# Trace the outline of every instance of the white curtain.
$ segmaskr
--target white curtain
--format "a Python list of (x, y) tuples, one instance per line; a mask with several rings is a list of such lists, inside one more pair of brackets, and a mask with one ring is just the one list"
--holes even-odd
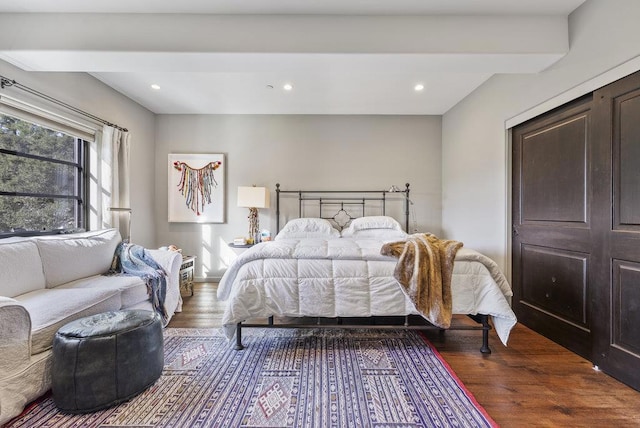
[(103, 129), (101, 149), (102, 155), (102, 169), (101, 173), (104, 190), (103, 195), (102, 206), (103, 218), (106, 225), (117, 228), (124, 239), (130, 238), (130, 229), (131, 211), (109, 211), (109, 208), (130, 209), (130, 136), (128, 132), (124, 132), (112, 127), (105, 125)]

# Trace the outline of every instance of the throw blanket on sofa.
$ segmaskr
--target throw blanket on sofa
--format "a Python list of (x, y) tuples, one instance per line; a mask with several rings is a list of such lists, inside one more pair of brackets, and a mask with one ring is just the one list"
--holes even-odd
[(167, 281), (167, 274), (163, 268), (148, 254), (145, 248), (139, 245), (121, 242), (117, 247), (111, 269), (109, 274), (124, 274), (138, 276), (146, 283), (149, 296), (155, 310), (162, 316), (163, 322), (167, 323), (167, 312), (165, 308), (165, 304)]
[(387, 243), (381, 249), (381, 254), (395, 257), (399, 259), (394, 272), (394, 276), (407, 296), (414, 304), (417, 311), (433, 325), (443, 328), (450, 328), (452, 313), (451, 280), (454, 259), (458, 250), (463, 244), (457, 241), (439, 239), (434, 234), (414, 234), (408, 237), (406, 241)]

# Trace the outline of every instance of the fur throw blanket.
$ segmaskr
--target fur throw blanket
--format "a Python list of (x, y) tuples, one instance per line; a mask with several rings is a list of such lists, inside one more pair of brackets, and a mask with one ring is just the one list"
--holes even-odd
[(441, 328), (450, 328), (452, 309), (451, 281), (454, 259), (459, 248), (463, 246), (461, 242), (450, 240), (440, 240), (434, 234), (411, 234), (406, 241), (393, 242), (384, 244), (380, 251), (382, 255), (392, 256), (399, 259), (393, 275), (400, 284), (403, 291), (413, 303), (417, 311), (432, 324)]

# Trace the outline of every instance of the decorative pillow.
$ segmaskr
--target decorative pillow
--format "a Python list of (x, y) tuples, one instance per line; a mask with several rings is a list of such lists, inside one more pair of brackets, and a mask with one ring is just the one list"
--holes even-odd
[(275, 240), (284, 239), (317, 238), (337, 238), (341, 235), (332, 225), (328, 220), (317, 218), (298, 218), (289, 221), (280, 232), (276, 235)]
[(342, 237), (357, 237), (354, 235), (358, 234), (358, 237), (364, 237), (367, 235), (372, 235), (369, 237), (379, 237), (378, 235), (386, 231), (386, 233), (393, 232), (399, 233), (406, 237), (406, 234), (403, 230), (401, 225), (393, 218), (388, 216), (366, 216), (352, 220), (348, 228), (344, 229), (341, 233)]
[(107, 230), (88, 232), (63, 236), (43, 237), (36, 240), (42, 262), (47, 288), (52, 288), (74, 280), (107, 272), (110, 267), (117, 244), (121, 241), (121, 237), (117, 229), (107, 229)]

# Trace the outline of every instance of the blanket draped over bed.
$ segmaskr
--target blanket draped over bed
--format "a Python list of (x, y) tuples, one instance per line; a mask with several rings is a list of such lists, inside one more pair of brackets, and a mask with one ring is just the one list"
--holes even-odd
[(167, 281), (167, 273), (148, 253), (145, 248), (139, 245), (121, 242), (117, 247), (112, 265), (109, 274), (122, 274), (138, 276), (146, 283), (149, 296), (155, 311), (162, 317), (164, 323), (166, 323), (168, 318), (165, 304)]
[(460, 242), (451, 240), (443, 240), (430, 233), (412, 234), (404, 241), (393, 242), (384, 244), (381, 249), (381, 254), (398, 258), (398, 262), (394, 271), (394, 276), (401, 286), (402, 290), (413, 303), (417, 311), (432, 324), (445, 329), (450, 327), (452, 314), (451, 281), (454, 261), (457, 251), (464, 245)]

